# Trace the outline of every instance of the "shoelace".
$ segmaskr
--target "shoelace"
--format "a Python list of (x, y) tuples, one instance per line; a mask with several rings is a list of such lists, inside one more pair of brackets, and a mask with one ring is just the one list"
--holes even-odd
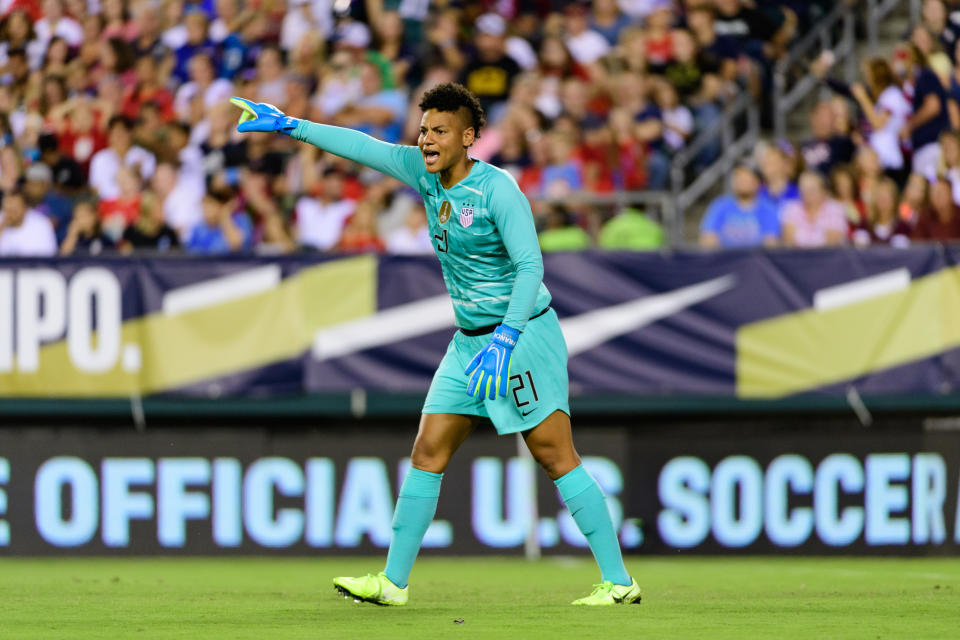
[(597, 595), (604, 592), (612, 591), (614, 586), (612, 582), (607, 581), (599, 584), (593, 585), (594, 589), (590, 596)]

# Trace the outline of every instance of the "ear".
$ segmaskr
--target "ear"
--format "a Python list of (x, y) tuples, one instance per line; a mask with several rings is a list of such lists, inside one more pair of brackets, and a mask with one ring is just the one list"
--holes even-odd
[(462, 143), (465, 148), (469, 148), (475, 141), (475, 129), (471, 126), (464, 129), (462, 133)]

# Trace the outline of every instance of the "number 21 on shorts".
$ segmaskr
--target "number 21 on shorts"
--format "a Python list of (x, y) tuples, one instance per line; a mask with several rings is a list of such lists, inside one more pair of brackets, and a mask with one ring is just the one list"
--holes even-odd
[[(517, 409), (521, 411), (522, 415), (526, 415), (536, 407), (530, 407), (529, 411), (524, 412), (523, 408), (532, 403), (537, 403), (539, 399), (531, 372), (528, 370), (522, 373), (511, 376), (510, 380), (513, 396)], [(513, 385), (514, 381), (516, 381), (517, 385)]]

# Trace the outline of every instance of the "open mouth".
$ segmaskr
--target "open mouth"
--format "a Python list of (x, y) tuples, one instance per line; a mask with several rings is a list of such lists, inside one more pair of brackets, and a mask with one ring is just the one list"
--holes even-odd
[(429, 166), (434, 164), (438, 161), (439, 157), (439, 153), (437, 151), (429, 150), (425, 150), (423, 153), (425, 164)]

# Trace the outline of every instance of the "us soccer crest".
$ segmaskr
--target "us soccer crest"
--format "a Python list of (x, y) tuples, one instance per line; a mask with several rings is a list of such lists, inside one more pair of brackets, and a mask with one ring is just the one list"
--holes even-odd
[(451, 212), (452, 206), (450, 202), (445, 200), (442, 203), (439, 209), (438, 215), (438, 219), (441, 224), (445, 224), (449, 220)]
[(474, 208), (470, 206), (465, 206), (460, 209), (459, 220), (462, 227), (468, 227), (472, 224), (474, 215)]

